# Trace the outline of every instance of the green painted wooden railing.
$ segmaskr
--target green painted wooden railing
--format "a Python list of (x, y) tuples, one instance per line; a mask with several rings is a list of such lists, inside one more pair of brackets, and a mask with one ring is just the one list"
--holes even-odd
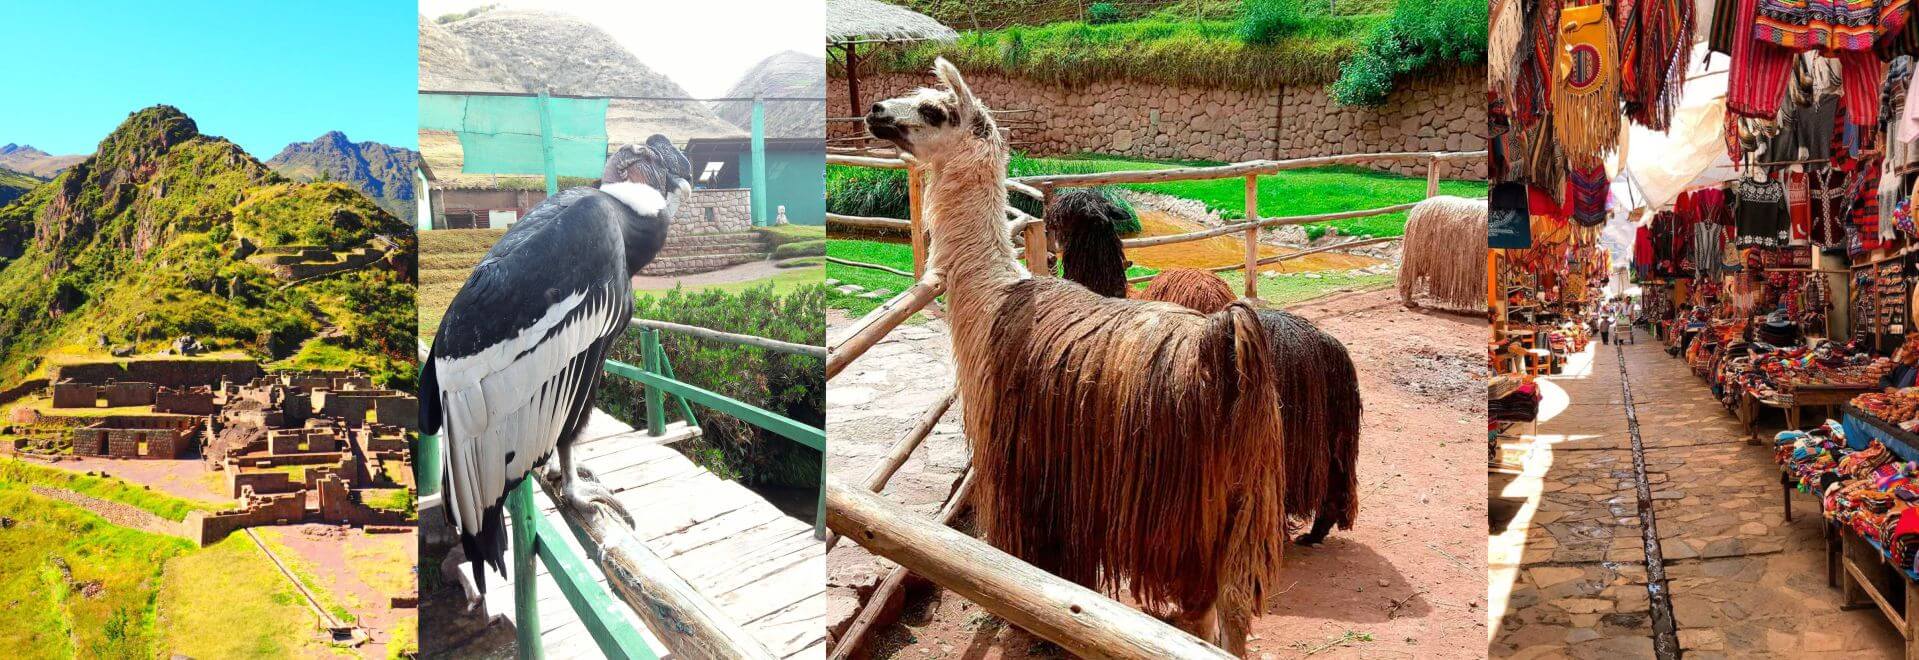
[[(584, 560), (559, 541), (545, 543), (544, 539), (559, 539), (560, 531), (537, 512), (532, 479), (525, 479), (507, 496), (507, 511), (512, 523), (513, 576), (535, 575), (535, 557), (544, 563), (565, 597), (603, 653), (610, 658), (657, 659), (643, 635), (614, 606), (615, 599), (604, 586), (593, 580)], [(660, 342), (658, 329), (640, 328), (642, 367), (607, 359), (604, 368), (610, 374), (635, 380), (645, 388), (648, 434), (656, 437), (665, 434), (665, 396), (673, 396), (688, 426), (698, 427), (690, 403), (697, 403), (821, 452), (821, 482), (815, 522), (815, 538), (825, 538), (825, 431), (676, 379)], [(514, 580), (516, 638), (520, 658), (544, 658), (537, 608), (537, 580)], [(442, 449), (437, 436), (420, 434), (415, 450), (418, 466), (440, 466)], [(441, 493), (441, 472), (436, 469), (424, 469), (415, 474), (421, 497)]]

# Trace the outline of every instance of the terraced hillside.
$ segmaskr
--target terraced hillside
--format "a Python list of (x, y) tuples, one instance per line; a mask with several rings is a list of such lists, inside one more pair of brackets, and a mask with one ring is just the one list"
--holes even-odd
[[(409, 226), (342, 183), (297, 183), (279, 175), (226, 139), (201, 135), (194, 121), (176, 108), (162, 105), (137, 111), (101, 142), (94, 154), (0, 211), (0, 338), (0, 384), (17, 382), (44, 370), (45, 364), (75, 357), (100, 358), (110, 351), (145, 353), (160, 350), (176, 337), (189, 334), (214, 351), (240, 351), (280, 367), (366, 369), (390, 387), (412, 386), (412, 285), (409, 267), (418, 246)], [(383, 249), (386, 258), (371, 266), (291, 284), (245, 259), (260, 248), (319, 246), (341, 253), (372, 245)]]

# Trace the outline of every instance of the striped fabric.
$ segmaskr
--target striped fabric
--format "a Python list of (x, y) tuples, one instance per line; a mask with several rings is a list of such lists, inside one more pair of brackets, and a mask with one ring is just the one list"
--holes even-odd
[(1871, 50), (1882, 25), (1896, 28), (1904, 24), (1909, 0), (1888, 0), (1882, 4), (1876, 0), (1758, 0), (1753, 35), (1758, 40), (1794, 50)]
[[(1735, 115), (1765, 119), (1771, 119), (1777, 116), (1794, 56), (1792, 52), (1773, 44), (1734, 35), (1732, 39), (1728, 94), (1728, 110)], [(1753, 25), (1759, 0), (1737, 0), (1738, 4), (1734, 25)]]

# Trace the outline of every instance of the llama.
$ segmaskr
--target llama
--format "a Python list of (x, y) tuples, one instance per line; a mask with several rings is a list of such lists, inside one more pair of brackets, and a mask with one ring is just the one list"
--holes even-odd
[[(1342, 343), (1299, 316), (1284, 311), (1264, 309), (1257, 311), (1274, 354), (1287, 443), (1287, 510), (1291, 516), (1314, 519), (1310, 530), (1295, 541), (1303, 545), (1318, 545), (1334, 527), (1350, 531), (1357, 513), (1358, 495), (1356, 471), (1362, 404), (1354, 363)], [(1097, 192), (1080, 189), (1058, 195), (1045, 214), (1049, 229), (1060, 236), (1065, 276), (1109, 297), (1124, 297), (1124, 288), (1108, 292), (1090, 282), (1124, 281), (1124, 255), (1112, 219), (1124, 216), (1124, 210)], [(1236, 299), (1230, 286), (1210, 272), (1192, 269), (1173, 269), (1162, 272), (1144, 293), (1143, 298), (1182, 305), (1206, 314), (1223, 310)]]
[(1487, 257), (1480, 247), (1488, 243), (1488, 208), (1486, 200), (1472, 200), (1451, 196), (1436, 196), (1420, 202), (1408, 214), (1402, 246), (1402, 262), (1398, 277), (1398, 290), (1404, 306), (1419, 309), (1421, 294), (1429, 298), (1428, 306), (1444, 311), (1472, 313), (1485, 311), (1487, 290)]
[(1203, 270), (1186, 268), (1164, 270), (1152, 279), (1141, 296), (1142, 299), (1174, 303), (1204, 313), (1211, 313), (1225, 308), (1239, 298), (1228, 284), (1213, 273)]
[(1252, 308), (1240, 303), (1211, 316), (1164, 303), (1107, 298), (1064, 279), (1032, 276), (1016, 264), (1004, 207), (1008, 151), (988, 111), (953, 66), (942, 59), (933, 68), (946, 90), (926, 89), (875, 104), (865, 120), (872, 135), (893, 143), (930, 176), (925, 195), (934, 274), (946, 283), (951, 338), (967, 436), (972, 445), (977, 523), (987, 541), (1020, 559), (1070, 581), (1114, 595), (1127, 592), (1144, 610), (1239, 654), (1253, 614), (1278, 584), (1285, 524), (1283, 431), (1266, 334)]

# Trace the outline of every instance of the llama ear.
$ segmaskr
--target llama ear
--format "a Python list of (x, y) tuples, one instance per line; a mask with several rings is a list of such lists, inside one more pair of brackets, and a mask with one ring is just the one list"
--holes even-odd
[(938, 57), (934, 65), (934, 73), (947, 87), (953, 91), (961, 108), (968, 108), (977, 107), (978, 102), (958, 69), (943, 57)]

